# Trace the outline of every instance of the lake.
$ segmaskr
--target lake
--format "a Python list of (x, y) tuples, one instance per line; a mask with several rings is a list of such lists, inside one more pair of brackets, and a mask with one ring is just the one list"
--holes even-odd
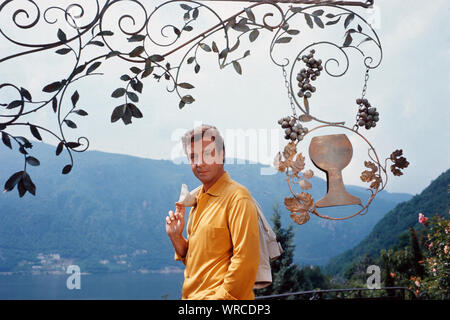
[(113, 273), (109, 274), (95, 274), (81, 275), (80, 289), (75, 289), (69, 290), (65, 284), (69, 275), (0, 275), (0, 300), (20, 300), (25, 299), (33, 300), (37, 299), (50, 300), (59, 299), (63, 300), (82, 299), (117, 300), (117, 299), (130, 300), (159, 300), (166, 299), (173, 300), (180, 299), (183, 280), (183, 273), (171, 273), (167, 274), (155, 273), (140, 274), (128, 273)]

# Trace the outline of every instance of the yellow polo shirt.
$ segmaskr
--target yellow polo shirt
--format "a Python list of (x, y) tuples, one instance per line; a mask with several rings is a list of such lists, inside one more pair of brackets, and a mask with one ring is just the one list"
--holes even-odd
[(175, 252), (175, 259), (183, 262), (186, 266), (184, 274), (185, 278), (182, 293), (182, 299), (198, 300), (203, 299), (226, 300), (247, 300), (254, 299), (253, 287), (256, 277), (259, 260), (259, 236), (257, 210), (251, 195), (247, 189), (230, 178), (226, 171), (205, 194), (203, 186), (197, 197), (197, 205), (190, 210), (187, 227), (188, 249), (185, 257), (180, 257)]

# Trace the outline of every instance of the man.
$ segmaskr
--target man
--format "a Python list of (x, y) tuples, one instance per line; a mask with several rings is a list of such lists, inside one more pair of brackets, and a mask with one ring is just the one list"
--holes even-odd
[(257, 210), (251, 195), (247, 189), (231, 179), (224, 169), (225, 150), (222, 137), (215, 127), (203, 125), (186, 133), (182, 140), (184, 149), (188, 156), (193, 174), (202, 182), (202, 187), (196, 198), (196, 205), (190, 210), (187, 227), (187, 240), (182, 235), (185, 223), (184, 215), (186, 210), (180, 203), (176, 203), (176, 210), (174, 214), (171, 210), (166, 218), (166, 230), (175, 250), (175, 259), (182, 261), (185, 265), (185, 280), (183, 286), (182, 299), (212, 299), (217, 300), (254, 299), (253, 287), (257, 272), (259, 260), (259, 238)]

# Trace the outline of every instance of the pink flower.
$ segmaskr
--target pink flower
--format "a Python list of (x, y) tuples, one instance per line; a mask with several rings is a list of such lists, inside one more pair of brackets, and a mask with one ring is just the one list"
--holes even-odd
[(421, 213), (419, 213), (419, 217), (418, 219), (419, 223), (424, 224), (422, 225), (426, 226), (428, 218), (426, 217)]
[(428, 245), (428, 249), (431, 249), (433, 247), (433, 243), (431, 243)]

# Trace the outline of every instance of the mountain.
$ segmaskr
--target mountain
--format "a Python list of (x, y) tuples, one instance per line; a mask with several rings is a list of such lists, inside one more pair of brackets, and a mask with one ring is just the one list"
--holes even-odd
[(375, 226), (369, 235), (355, 247), (331, 259), (325, 268), (328, 273), (335, 274), (341, 274), (355, 261), (368, 254), (373, 257), (378, 256), (381, 249), (387, 249), (394, 245), (399, 241), (399, 237), (413, 227), (417, 229), (418, 225), (418, 214), (421, 213), (428, 217), (438, 214), (442, 216), (449, 214), (449, 195), (448, 191), (450, 184), (450, 168), (437, 178), (425, 189), (418, 195), (407, 201), (400, 203), (392, 210), (387, 213)]
[[(60, 270), (61, 264), (78, 263), (84, 271), (99, 272), (107, 271), (152, 270), (183, 265), (173, 260), (173, 250), (164, 229), (165, 217), (178, 198), (181, 184), (186, 183), (191, 189), (199, 185), (188, 164), (179, 164), (166, 160), (154, 160), (96, 151), (74, 153), (74, 167), (68, 175), (61, 175), (61, 169), (70, 162), (67, 154), (55, 155), (55, 147), (42, 143), (34, 142), (30, 153), (41, 161), (40, 167), (28, 167), (28, 171), (37, 188), (36, 197), (28, 193), (21, 199), (16, 190), (0, 195), (0, 272), (38, 270)], [(238, 164), (232, 159), (227, 159), (225, 166), (231, 177), (248, 188), (261, 205), (268, 220), (272, 215), (274, 205), (281, 205), (283, 214), (282, 224), (294, 224), (296, 246), (295, 261), (301, 264), (323, 265), (332, 257), (354, 246), (364, 238), (381, 218), (399, 202), (410, 199), (411, 195), (382, 192), (377, 195), (367, 214), (344, 221), (328, 221), (313, 216), (307, 224), (300, 226), (293, 223), (283, 203), (283, 198), (291, 195), (284, 176), (279, 173), (271, 175), (261, 174), (267, 166), (252, 163)], [(0, 144), (0, 182), (2, 186), (14, 172), (23, 170), (23, 158), (16, 150), (12, 151)], [(311, 193), (316, 200), (326, 193), (326, 182), (313, 176)], [(324, 213), (333, 216), (342, 216), (350, 213), (347, 207), (328, 208)], [(362, 187), (348, 186), (349, 192), (366, 200), (369, 192)]]

